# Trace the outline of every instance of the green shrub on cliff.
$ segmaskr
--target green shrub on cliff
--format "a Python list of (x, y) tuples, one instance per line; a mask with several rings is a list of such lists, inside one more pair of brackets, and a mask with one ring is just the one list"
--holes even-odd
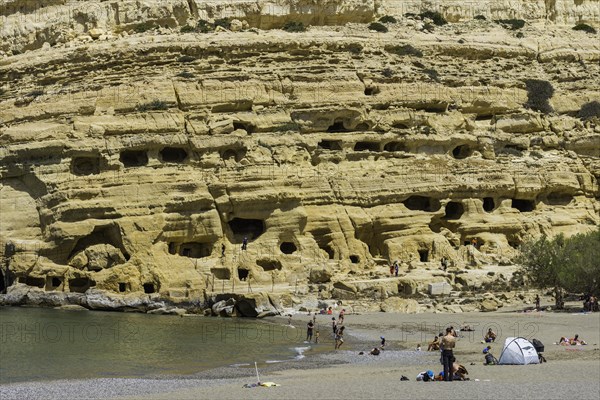
[(155, 27), (151, 24), (147, 22), (142, 23), (138, 24), (133, 28), (136, 33), (142, 33), (154, 28)]
[(373, 31), (385, 33), (388, 32), (388, 28), (384, 25), (381, 23), (377, 22), (373, 22), (369, 24), (368, 29)]
[(528, 97), (527, 102), (523, 105), (527, 108), (547, 114), (553, 112), (553, 109), (548, 102), (553, 95), (554, 91), (553, 87), (550, 82), (542, 80), (532, 79), (526, 79), (525, 83)]
[(386, 46), (385, 49), (388, 53), (394, 54), (400, 56), (409, 56), (422, 57), (423, 53), (418, 49), (409, 44), (399, 46)]
[(191, 26), (186, 24), (180, 28), (180, 32), (183, 33), (195, 32), (196, 30), (195, 28)]
[(583, 120), (587, 120), (589, 119), (596, 118), (600, 119), (600, 102), (596, 101), (592, 101), (587, 103), (583, 105), (578, 113), (578, 117)]
[(190, 79), (195, 77), (195, 75), (194, 74), (187, 71), (183, 71), (179, 73), (174, 76), (183, 78), (187, 79)]
[(206, 20), (200, 19), (197, 24), (196, 29), (198, 32), (202, 33), (206, 33), (210, 32), (214, 30), (214, 26)]
[(588, 33), (595, 34), (597, 33), (596, 29), (589, 25), (584, 23), (580, 23), (573, 27), (572, 29), (578, 31), (583, 31)]
[(219, 26), (225, 29), (229, 30), (231, 27), (231, 22), (229, 19), (225, 18), (219, 18), (221, 19), (216, 19), (213, 25), (214, 27), (215, 28)]
[(291, 21), (287, 21), (282, 28), (284, 31), (289, 32), (305, 32), (307, 29), (305, 25), (301, 22)]
[(382, 17), (377, 20), (381, 23), (395, 23), (398, 21), (392, 16), (386, 15)]
[(155, 110), (164, 110), (168, 109), (168, 104), (164, 101), (156, 99), (148, 103), (138, 104), (136, 108), (138, 111), (143, 112)]
[(503, 26), (506, 30), (507, 29), (515, 30), (523, 28), (525, 25), (525, 21), (521, 19), (503, 19), (499, 20), (494, 20), (494, 22), (499, 24)]
[(195, 57), (187, 55), (182, 55), (184, 56), (179, 57), (178, 61), (183, 63), (187, 63), (195, 61), (196, 59)]
[(428, 18), (432, 20), (435, 25), (440, 26), (446, 25), (448, 23), (446, 19), (444, 18), (442, 14), (436, 11), (426, 11), (418, 15), (422, 19)]

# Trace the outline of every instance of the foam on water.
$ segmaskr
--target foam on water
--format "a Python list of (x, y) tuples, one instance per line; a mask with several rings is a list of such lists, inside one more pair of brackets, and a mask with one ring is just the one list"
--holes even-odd
[(309, 346), (306, 347), (298, 347), (294, 348), (294, 350), (296, 354), (295, 359), (298, 360), (305, 358), (304, 352), (312, 348)]

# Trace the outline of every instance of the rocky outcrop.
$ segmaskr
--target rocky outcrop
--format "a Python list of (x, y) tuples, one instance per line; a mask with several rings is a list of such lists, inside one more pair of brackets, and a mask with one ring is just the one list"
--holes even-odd
[[(28, 286), (27, 293), (12, 292), (2, 300), (16, 305), (25, 297), (34, 303), (56, 306), (68, 302), (95, 309), (161, 309), (166, 303), (199, 308), (233, 298), (236, 306), (223, 304), (213, 313), (258, 316), (275, 309), (265, 296), (215, 299), (217, 293), (269, 293), (294, 305), (293, 291), (299, 297), (314, 291), (324, 300), (359, 301), (424, 295), (429, 284), (445, 282), (455, 291), (509, 289), (507, 278), (489, 274), (490, 266), (506, 266), (529, 237), (593, 230), (600, 223), (600, 117), (591, 111), (599, 99), (600, 48), (596, 35), (570, 29), (575, 21), (597, 23), (597, 2), (480, 2), (481, 10), (465, 8), (452, 0), (424, 2), (420, 10), (402, 10), (396, 1), (233, 1), (43, 2), (4, 1), (0, 31), (0, 255), (10, 264), (7, 280)], [(451, 23), (439, 27), (415, 15), (426, 7), (438, 9)], [(367, 23), (387, 14), (397, 17), (385, 33), (370, 31)], [(400, 277), (383, 280), (382, 273), (394, 259), (402, 264)], [(519, 30), (508, 29), (494, 19), (523, 18), (527, 24)], [(311, 25), (306, 33), (279, 30), (289, 21)], [(200, 19), (220, 28), (207, 33), (194, 30)], [(439, 267), (443, 256), (449, 261), (449, 269), (441, 274)], [(14, 255), (3, 252), (9, 241), (15, 245)], [(235, 19), (234, 29), (222, 28)]]

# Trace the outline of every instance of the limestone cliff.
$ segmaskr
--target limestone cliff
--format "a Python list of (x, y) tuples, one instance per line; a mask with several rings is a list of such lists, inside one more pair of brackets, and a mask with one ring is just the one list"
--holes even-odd
[[(507, 264), (522, 241), (533, 235), (584, 232), (600, 224), (600, 94), (600, 36), (570, 29), (580, 21), (598, 27), (600, 1), (481, 1), (470, 7), (456, 1), (411, 2), (342, 0), (206, 1), (36, 1), (0, 0), (0, 174), (0, 253), (9, 240), (17, 249), (10, 258), (11, 278), (49, 291), (84, 292), (89, 289), (120, 293), (158, 293), (174, 301), (193, 302), (210, 292), (293, 285), (375, 277), (387, 261), (400, 260), (417, 273), (447, 257), (454, 267)], [(232, 24), (207, 33), (190, 32), (200, 19), (212, 23), (221, 18)], [(416, 15), (426, 10), (439, 10), (450, 23), (439, 27)], [(387, 24), (388, 32), (369, 31), (368, 23), (389, 14), (398, 20)], [(391, 288), (378, 288), (390, 296), (414, 286), (409, 282), (394, 282)], [(450, 282), (456, 289), (469, 286), (468, 279), (442, 276), (430, 280)], [(289, 21), (311, 25), (306, 32), (287, 32), (280, 29)], [(524, 19), (525, 27), (513, 30), (494, 20)], [(332, 296), (342, 298), (353, 289), (332, 288)], [(247, 250), (240, 249), (246, 236)], [(467, 246), (475, 238), (478, 247)]]

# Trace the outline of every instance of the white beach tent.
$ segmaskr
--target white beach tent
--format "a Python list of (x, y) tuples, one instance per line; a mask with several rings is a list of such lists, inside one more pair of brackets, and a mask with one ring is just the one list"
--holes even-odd
[(510, 337), (505, 340), (504, 348), (499, 358), (498, 364), (524, 365), (531, 364), (539, 364), (539, 359), (538, 354), (532, 343), (526, 339), (521, 337)]

